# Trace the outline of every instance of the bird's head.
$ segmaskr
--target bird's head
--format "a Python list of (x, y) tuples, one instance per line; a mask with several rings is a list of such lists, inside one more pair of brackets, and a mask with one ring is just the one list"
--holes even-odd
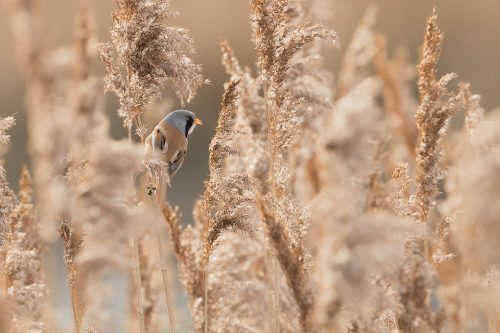
[(181, 131), (186, 137), (192, 133), (196, 125), (202, 125), (202, 121), (198, 118), (196, 116), (193, 112), (186, 110), (176, 110), (167, 115), (162, 121), (165, 122), (175, 127)]

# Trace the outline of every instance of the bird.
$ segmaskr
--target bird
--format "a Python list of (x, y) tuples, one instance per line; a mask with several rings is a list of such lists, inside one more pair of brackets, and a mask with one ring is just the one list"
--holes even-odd
[[(153, 159), (159, 160), (165, 162), (168, 168), (168, 173), (169, 179), (173, 178), (182, 165), (187, 153), (188, 141), (188, 137), (193, 131), (197, 125), (203, 125), (202, 121), (192, 112), (187, 110), (175, 110), (162, 119), (154, 128), (152, 132), (148, 135), (145, 141), (145, 147), (146, 155)], [(163, 192), (166, 192), (166, 184), (168, 180), (158, 179), (158, 184), (157, 188), (159, 192), (158, 196), (159, 200), (163, 200)], [(148, 194), (152, 195), (156, 190), (156, 188), (148, 188)]]

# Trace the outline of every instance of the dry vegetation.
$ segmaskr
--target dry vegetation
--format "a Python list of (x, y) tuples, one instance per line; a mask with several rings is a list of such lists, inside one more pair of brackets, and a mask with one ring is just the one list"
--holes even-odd
[[(143, 141), (148, 130), (144, 118), (144, 107), (159, 100), (167, 84), (173, 87), (181, 101), (189, 101), (205, 81), (188, 54), (195, 52), (188, 31), (168, 24), (176, 14), (167, 0), (116, 0), (110, 43), (100, 43), (99, 52), (107, 70), (103, 84), (92, 68), (96, 47), (90, 8), (84, 0), (77, 16), (73, 45), (52, 50), (41, 37), (39, 19), (33, 15), (36, 0), (6, 0), (16, 41), (19, 66), (26, 81), (32, 169), (23, 168), (18, 194), (9, 189), (5, 170), (0, 168), (0, 332), (161, 332), (389, 332), (496, 332), (500, 303), (499, 245), (500, 229), (500, 113), (484, 111), (468, 84), (451, 85), (456, 74), (436, 75), (443, 37), (434, 11), (427, 21), (420, 64), (410, 64), (403, 49), (389, 56), (384, 38), (374, 30), (377, 9), (369, 7), (345, 52), (342, 69), (336, 82), (322, 65), (321, 46), (338, 43), (336, 33), (315, 22), (312, 0), (250, 0), (250, 23), (257, 56), (256, 72), (240, 65), (226, 40), (221, 43), (222, 61), (230, 78), (225, 86), (216, 131), (209, 148), (209, 177), (205, 183), (205, 191), (194, 208), (195, 225), (183, 226), (178, 210), (162, 200), (153, 201), (146, 194), (147, 183), (168, 182), (165, 166), (145, 159), (139, 140)], [(51, 304), (50, 274), (43, 268), (46, 245), (62, 240), (73, 313), (73, 328), (57, 326)], [(103, 89), (115, 92), (121, 104), (118, 113), (129, 130), (129, 138), (118, 142), (110, 138), (102, 101)], [(174, 276), (169, 275), (167, 252), (174, 255), (191, 314), (192, 326), (182, 328), (171, 300)], [(7, 144), (14, 117), (0, 119), (0, 144)], [(446, 133), (451, 116), (465, 115), (464, 127)], [(172, 251), (165, 251), (159, 224), (167, 227)], [(413, 83), (418, 84), (418, 97), (413, 95)]]

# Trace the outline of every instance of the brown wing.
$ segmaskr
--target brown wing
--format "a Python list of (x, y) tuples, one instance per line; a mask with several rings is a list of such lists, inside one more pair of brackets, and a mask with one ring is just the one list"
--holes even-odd
[(180, 168), (181, 167), (186, 155), (186, 151), (184, 150), (178, 150), (172, 157), (169, 163), (169, 173), (170, 177), (173, 177)]
[(165, 153), (164, 160), (166, 162), (171, 162), (176, 159), (179, 151), (187, 151), (187, 139), (184, 134), (180, 132), (177, 128), (172, 126), (168, 124), (163, 123), (162, 125), (163, 131), (166, 135), (166, 140), (168, 147)]

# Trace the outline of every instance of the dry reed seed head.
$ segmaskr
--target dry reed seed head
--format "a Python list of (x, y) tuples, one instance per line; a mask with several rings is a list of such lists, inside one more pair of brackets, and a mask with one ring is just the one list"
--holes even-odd
[(443, 309), (432, 309), (430, 297), (432, 290), (435, 286), (435, 282), (436, 278), (423, 257), (414, 256), (404, 261), (393, 278), (398, 300), (401, 305), (400, 311), (397, 312), (398, 324), (399, 329), (405, 332), (412, 332), (416, 330), (420, 330), (428, 332), (439, 332), (444, 329), (445, 321)]
[(170, 0), (142, 1), (116, 0), (118, 8), (113, 14), (113, 24), (111, 30), (111, 43), (100, 43), (101, 57), (107, 68), (105, 83), (106, 90), (115, 92), (120, 99), (119, 116), (123, 118), (125, 126), (130, 126), (134, 118), (142, 112), (142, 107), (158, 99), (167, 83), (171, 83), (182, 103), (190, 101), (195, 95), (197, 90), (205, 81), (201, 74), (201, 66), (194, 64), (187, 54), (194, 53), (193, 42), (186, 29), (173, 26), (167, 26), (165, 22), (177, 14), (170, 8)]
[(414, 114), (418, 104), (414, 96), (413, 89), (413, 83), (416, 76), (416, 66), (409, 61), (408, 49), (402, 47), (397, 48), (393, 59), (388, 59), (385, 40), (382, 36), (377, 36), (377, 42), (381, 44), (378, 52), (373, 61), (373, 66), (378, 76), (382, 79), (384, 90), (383, 94), (385, 115), (389, 126), (395, 138), (391, 140), (389, 149), (390, 151), (389, 157), (394, 165), (401, 160), (413, 160), (417, 135), (417, 129), (414, 118)]
[[(221, 236), (220, 244), (213, 252), (210, 259), (210, 273), (208, 277), (209, 293), (209, 308), (210, 322), (209, 330), (215, 332), (264, 332), (272, 330), (272, 303), (268, 301), (271, 285), (269, 267), (266, 263), (266, 257), (259, 244), (238, 233), (229, 232)], [(293, 312), (288, 309), (289, 304), (293, 304), (292, 300), (282, 299), (280, 316), (282, 320), (281, 328), (282, 332), (296, 332), (298, 329), (296, 320), (293, 316)], [(282, 297), (288, 296), (285, 288), (280, 293)], [(228, 293), (235, 297), (227, 297)]]
[[(375, 282), (379, 280), (389, 280), (403, 259), (406, 234), (414, 232), (408, 224), (386, 213), (367, 212), (366, 203), (366, 187), (352, 186), (347, 182), (341, 182), (331, 188), (321, 191), (311, 208), (311, 225), (321, 228), (315, 239), (318, 244), (315, 253), (315, 263), (312, 270), (313, 281), (317, 289), (324, 291), (316, 296), (313, 318), (319, 328), (330, 329), (341, 327), (355, 318), (358, 326), (363, 322), (371, 322), (377, 313), (387, 310), (395, 311), (399, 308), (393, 304), (392, 296), (387, 293), (384, 286), (379, 286)], [(359, 171), (353, 168), (354, 173)]]
[[(227, 42), (221, 42), (223, 63), (227, 71), (231, 76), (231, 82), (240, 81), (232, 94), (225, 94), (229, 97), (237, 93), (237, 99), (233, 100), (235, 110), (233, 130), (234, 132), (231, 139), (233, 150), (238, 152), (236, 156), (232, 151), (227, 152), (231, 154), (224, 159), (226, 160), (225, 167), (227, 172), (236, 174), (245, 172), (250, 176), (258, 181), (261, 186), (265, 185), (267, 178), (267, 174), (269, 162), (267, 155), (267, 125), (265, 119), (262, 115), (266, 112), (265, 100), (260, 96), (261, 84), (259, 77), (255, 78), (253, 77), (249, 68), (242, 69), (239, 64)], [(229, 109), (233, 109), (232, 105)]]
[(473, 94), (470, 89), (470, 83), (463, 83), (463, 82), (459, 84), (460, 90), (459, 96), (463, 107), (465, 111), (465, 128), (468, 136), (472, 141), (476, 133), (481, 124), (484, 120), (485, 116), (485, 110), (481, 106), (481, 96), (477, 94)]
[(376, 147), (373, 143), (381, 136), (383, 125), (380, 118), (381, 113), (376, 103), (376, 99), (381, 90), (381, 82), (376, 78), (372, 77), (364, 80), (346, 96), (336, 102), (334, 111), (326, 121), (325, 127), (317, 142), (318, 150), (316, 157), (316, 164), (320, 188), (334, 187), (339, 183), (346, 183), (346, 179), (351, 179), (352, 186), (363, 186), (369, 179), (369, 174), (374, 170), (372, 157)]
[[(498, 266), (500, 263), (496, 255), (498, 247), (497, 238), (500, 231), (498, 224), (499, 202), (498, 170), (500, 163), (500, 137), (498, 133), (500, 113), (496, 111), (489, 114), (484, 122), (490, 124), (481, 128), (481, 132), (475, 133), (476, 139), (472, 149), (467, 150), (457, 158), (459, 159), (452, 170), (461, 181), (457, 183), (456, 192), (449, 195), (459, 195), (459, 200), (460, 213), (456, 216), (457, 221), (453, 224), (451, 229), (454, 243), (458, 248), (461, 257), (466, 266), (475, 271), (483, 270), (491, 266)], [(486, 145), (490, 148), (487, 150), (481, 149)]]
[(141, 162), (141, 170), (147, 174), (151, 178), (156, 180), (161, 179), (165, 180), (168, 185), (170, 182), (168, 168), (169, 170), (169, 166), (166, 162), (156, 159), (143, 159)]
[(259, 59), (259, 67), (264, 78), (272, 79), (278, 85), (284, 81), (286, 72), (294, 55), (305, 45), (316, 39), (331, 39), (334, 43), (338, 43), (338, 38), (334, 32), (325, 28), (319, 24), (301, 23), (294, 24), (290, 21), (299, 14), (293, 10), (294, 2), (289, 0), (266, 1), (264, 0), (250, 0), (251, 20), (254, 36), (253, 36)]
[(394, 182), (391, 198), (393, 212), (398, 216), (402, 217), (406, 217), (410, 216), (414, 213), (415, 205), (415, 199), (414, 195), (410, 195), (410, 186), (412, 182), (409, 171), (409, 164), (406, 162), (399, 162), (394, 171), (392, 175)]
[(249, 68), (242, 69), (231, 48), (228, 42), (224, 40), (220, 44), (222, 55), (222, 63), (226, 69), (226, 73), (230, 75), (230, 82), (239, 81), (239, 100), (237, 114), (238, 127), (242, 127), (245, 122), (244, 126), (249, 126), (251, 134), (255, 134), (264, 132), (265, 123), (260, 116), (261, 113), (265, 111), (264, 99), (260, 96), (261, 82), (258, 77), (256, 78), (253, 77)]
[(447, 85), (456, 75), (448, 74), (439, 79), (436, 78), (437, 65), (441, 52), (441, 45), (443, 37), (437, 26), (437, 15), (435, 10), (428, 20), (424, 40), (423, 54), (418, 69), (419, 76), (418, 83), (421, 104), (416, 113), (417, 125), (419, 132), (419, 139), (417, 150), (416, 200), (420, 221), (427, 222), (430, 210), (436, 205), (436, 198), (439, 192), (438, 184), (443, 175), (443, 170), (441, 166), (442, 152), (439, 144), (445, 132), (449, 119), (459, 108), (458, 97), (447, 89)]
[(371, 63), (376, 55), (380, 50), (380, 45), (377, 41), (377, 35), (374, 30), (378, 11), (377, 5), (371, 5), (366, 10), (361, 20), (358, 24), (349, 45), (346, 50), (339, 75), (336, 94), (338, 99), (343, 97), (347, 94), (358, 84), (364, 79), (369, 76)]
[[(315, 152), (313, 148), (318, 136), (323, 130), (324, 121), (333, 109), (332, 103), (333, 99), (331, 88), (333, 82), (331, 74), (322, 67), (323, 60), (320, 54), (320, 42), (316, 41), (303, 49), (295, 58), (288, 74), (288, 86), (294, 99), (301, 101), (297, 106), (296, 113), (301, 123), (296, 131), (301, 133), (300, 140), (295, 139), (290, 153), (291, 183), (298, 185), (293, 188), (294, 194), (303, 201), (306, 202), (317, 194), (318, 189), (317, 178), (311, 167)], [(315, 21), (316, 16), (304, 11), (302, 18), (299, 14), (299, 19)], [(301, 8), (306, 11), (312, 11), (305, 4)]]
[(309, 49), (304, 50), (301, 54), (297, 56), (292, 66), (288, 75), (288, 85), (294, 99), (301, 101), (297, 108), (297, 113), (302, 119), (303, 125), (314, 128), (307, 133), (316, 133), (315, 129), (319, 131), (321, 121), (332, 108), (331, 104), (333, 99), (332, 92), (330, 88), (333, 82), (332, 75), (322, 68), (323, 62), (322, 56), (317, 55), (312, 45)]
[(225, 90), (221, 106), (221, 111), (218, 118), (218, 123), (216, 128), (216, 132), (209, 146), (209, 165), (210, 173), (213, 174), (213, 178), (217, 177), (216, 173), (220, 174), (223, 168), (224, 159), (230, 155), (233, 155), (237, 153), (233, 147), (234, 131), (234, 125), (236, 114), (238, 107), (237, 103), (239, 95), (238, 86), (241, 80), (233, 80), (225, 85)]
[(242, 75), (243, 71), (237, 59), (234, 54), (234, 53), (227, 40), (222, 40), (219, 44), (221, 49), (222, 57), (222, 63), (225, 68), (227, 74), (231, 75), (231, 79), (233, 80)]
[[(3, 160), (0, 159), (0, 192), (1, 196), (0, 203), (0, 250), (7, 237), (9, 218), (10, 213), (17, 203), (17, 199), (14, 193), (10, 188), (7, 179), (5, 170), (3, 166)], [(7, 132), (15, 123), (15, 117), (7, 117), (5, 118), (0, 118), (0, 144), (7, 144), (10, 139), (10, 135), (7, 134)]]
[(254, 187), (249, 176), (243, 173), (225, 175), (223, 162), (228, 155), (236, 153), (233, 147), (233, 143), (235, 114), (237, 109), (238, 89), (239, 80), (232, 80), (225, 87), (225, 91), (221, 105), (221, 111), (219, 115), (216, 131), (209, 148), (209, 159), (210, 177), (205, 186), (206, 188), (201, 200), (201, 214), (204, 220), (209, 223), (205, 232), (203, 249), (203, 267), (207, 266), (210, 255), (217, 244), (217, 240), (224, 230), (233, 229), (246, 233), (251, 236), (254, 234), (254, 228), (248, 220), (253, 204)]
[(33, 12), (35, 5), (35, 0), (5, 0), (6, 6), (10, 13), (12, 30), (16, 43), (15, 53), (19, 63), (19, 67), (23, 74), (27, 76), (35, 75), (39, 68), (42, 56), (45, 52), (43, 42), (41, 37), (43, 33), (33, 16)]
[(452, 216), (446, 216), (440, 219), (437, 224), (435, 232), (431, 240), (435, 249), (433, 254), (431, 258), (432, 262), (437, 265), (442, 264), (448, 262), (457, 258), (456, 250), (450, 241), (450, 230), (451, 226), (456, 222), (456, 213)]
[(207, 182), (206, 189), (201, 200), (201, 213), (206, 221), (210, 221), (204, 237), (204, 263), (208, 265), (208, 259), (216, 244), (217, 240), (225, 230), (232, 230), (241, 232), (253, 238), (255, 233), (255, 228), (251, 222), (250, 217), (253, 212), (255, 206), (254, 201), (255, 190), (252, 182), (247, 175), (236, 175), (228, 176), (214, 175), (215, 179), (211, 179)]
[[(75, 221), (78, 225), (86, 223), (81, 227), (85, 230), (92, 225), (92, 236), (107, 237), (107, 232), (111, 232), (115, 226), (115, 221), (124, 220), (123, 225), (114, 242), (107, 242), (111, 246), (116, 245), (120, 246), (127, 245), (122, 243), (131, 227), (129, 220), (131, 210), (127, 208), (126, 193), (133, 189), (133, 185), (131, 175), (137, 172), (139, 167), (140, 148), (129, 144), (123, 141), (114, 141), (110, 139), (103, 138), (89, 147), (88, 162), (83, 180), (76, 189), (75, 209), (81, 213)], [(90, 256), (98, 255), (99, 250), (105, 251), (101, 255), (108, 250), (105, 246), (99, 246), (91, 251), (83, 249)], [(113, 258), (113, 255), (120, 255), (125, 253), (109, 252), (103, 256)], [(96, 232), (102, 227), (102, 235)], [(96, 243), (99, 239), (92, 239)]]
[[(200, 228), (196, 229), (188, 225), (185, 229), (181, 229), (181, 220), (178, 207), (172, 208), (167, 201), (162, 207), (162, 214), (167, 225), (172, 242), (173, 250), (180, 267), (180, 279), (187, 293), (192, 317), (196, 331), (203, 331), (204, 320), (204, 316), (203, 312), (204, 308), (203, 302), (204, 294), (204, 271), (202, 267), (203, 246)], [(198, 220), (203, 218), (202, 214), (196, 214), (199, 210), (194, 209), (196, 226), (205, 223)]]
[(296, 55), (309, 43), (316, 39), (336, 39), (335, 34), (322, 26), (303, 22), (301, 8), (290, 1), (251, 1), (251, 18), (254, 41), (257, 51), (259, 68), (265, 96), (268, 135), (267, 139), (268, 157), (270, 162), (268, 199), (273, 207), (273, 213), (267, 213), (262, 203), (260, 208), (270, 241), (275, 250), (298, 308), (301, 330), (307, 332), (310, 328), (310, 314), (312, 302), (312, 295), (306, 286), (307, 282), (306, 269), (306, 255), (302, 243), (304, 225), (303, 210), (295, 198), (290, 194), (289, 185), (290, 174), (288, 158), (288, 151), (299, 132), (303, 119), (296, 109), (302, 100), (293, 94), (287, 84), (289, 73)]
[(79, 4), (79, 8), (75, 24), (74, 48), (75, 56), (75, 79), (78, 81), (83, 81), (89, 77), (91, 68), (90, 60), (96, 55), (97, 48), (97, 44), (94, 38), (95, 23), (93, 17), (88, 1), (89, 0), (82, 0)]
[(9, 143), (10, 139), (10, 135), (6, 133), (9, 129), (15, 125), (15, 118), (11, 116), (10, 117), (0, 118), (0, 142), (1, 144), (5, 144)]
[[(466, 301), (465, 306), (467, 306), (469, 313), (473, 313), (479, 316), (491, 316), (495, 314), (498, 308), (498, 296), (500, 293), (500, 284), (498, 268), (493, 266), (480, 271), (469, 270), (461, 280), (461, 291), (462, 301)], [(471, 329), (480, 330), (480, 323), (465, 319), (466, 320), (462, 323), (462, 327), (466, 327)]]
[(9, 241), (6, 246), (4, 267), (6, 278), (6, 298), (10, 300), (13, 308), (13, 313), (12, 321), (20, 331), (45, 331), (47, 327), (45, 315), (46, 303), (46, 297), (48, 293), (42, 268), (43, 248), (35, 222), (34, 206), (32, 202), (32, 188), (28, 171), (24, 168), (20, 180), (20, 191), (18, 196), (22, 200), (10, 211)]
[[(80, 252), (83, 246), (83, 236), (80, 230), (75, 227), (75, 225), (68, 221), (63, 221), (60, 225), (58, 230), (61, 238), (63, 242), (64, 253), (64, 257), (68, 272), (68, 283), (70, 290), (70, 292), (74, 294), (78, 301), (80, 300), (80, 295), (75, 295), (80, 291), (77, 289), (78, 279), (78, 269), (75, 260), (77, 256)], [(78, 304), (77, 307), (83, 309), (84, 305), (82, 304)], [(80, 309), (75, 309), (76, 312)], [(78, 323), (79, 325), (82, 323)]]
[(294, 4), (290, 1), (251, 1), (251, 19), (255, 45), (259, 59), (258, 63), (266, 96), (268, 123), (274, 136), (269, 139), (273, 149), (288, 149), (291, 143), (293, 128), (301, 124), (302, 120), (296, 114), (295, 109), (299, 101), (291, 99), (290, 91), (285, 83), (295, 56), (308, 44), (317, 39), (330, 39), (337, 43), (337, 37), (334, 32), (325, 28), (321, 25), (301, 22), (292, 24), (294, 15), (290, 16), (293, 11), (288, 11)]
[(94, 325), (103, 331), (122, 330), (124, 324), (123, 320), (129, 311), (126, 307), (115, 307), (112, 302), (121, 302), (120, 295), (126, 295), (126, 291), (130, 281), (128, 274), (130, 253), (129, 241), (135, 228), (134, 222), (140, 220), (140, 216), (145, 216), (128, 205), (126, 195), (133, 191), (134, 185), (131, 176), (138, 172), (142, 149), (122, 141), (114, 141), (106, 137), (102, 137), (88, 147), (88, 161), (82, 181), (75, 190), (73, 223), (85, 233), (85, 245), (77, 256), (76, 263), (81, 271), (86, 273), (82, 278), (82, 301), (85, 306), (86, 311), (83, 317), (83, 327)]
[(19, 189), (18, 198), (21, 203), (26, 203), (24, 204), (31, 203), (33, 196), (33, 192), (34, 192), (33, 188), (32, 179), (29, 170), (26, 165), (24, 165), (21, 171), (21, 175), (19, 181)]
[[(30, 144), (34, 168), (33, 173), (35, 186), (38, 194), (38, 201), (37, 205), (41, 224), (40, 232), (46, 240), (53, 241), (57, 235), (57, 227), (55, 222), (68, 215), (68, 188), (62, 176), (68, 165), (67, 155), (71, 145), (80, 131), (75, 125), (80, 123), (74, 119), (73, 109), (78, 105), (72, 100), (77, 100), (73, 81), (77, 65), (74, 62), (83, 60), (75, 58), (75, 53), (66, 47), (51, 50), (45, 47), (34, 13), (34, 4), (30, 1), (16, 2), (12, 7), (13, 27), (15, 31), (17, 46), (21, 52), (27, 56), (20, 57), (20, 68), (25, 76), (28, 88), (27, 105), (29, 115), (28, 130), (30, 134)], [(19, 24), (18, 20), (22, 21), (22, 28)]]
[(299, 319), (300, 332), (307, 332), (312, 329), (310, 317), (314, 300), (313, 294), (309, 283), (307, 274), (308, 266), (305, 249), (301, 243), (294, 245), (287, 227), (284, 223), (276, 219), (273, 212), (269, 198), (257, 198), (257, 207), (259, 211), (261, 219), (272, 247), (276, 254), (275, 255), (286, 278), (287, 283), (297, 307)]

